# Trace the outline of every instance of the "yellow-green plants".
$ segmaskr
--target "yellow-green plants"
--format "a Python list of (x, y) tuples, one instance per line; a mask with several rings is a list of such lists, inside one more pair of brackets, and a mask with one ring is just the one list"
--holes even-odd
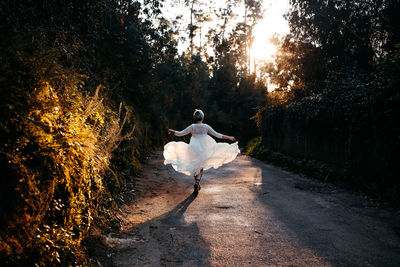
[(123, 122), (120, 122), (120, 116), (109, 108), (98, 95), (100, 88), (91, 96), (78, 90), (84, 81), (79, 80), (74, 83), (51, 83), (44, 81), (38, 82), (36, 88), (25, 97), (26, 101), (27, 111), (9, 120), (2, 126), (12, 128), (17, 135), (10, 134), (10, 143), (5, 144), (3, 152), (7, 160), (10, 184), (14, 178), (13, 210), (7, 216), (6, 225), (0, 232), (0, 256), (10, 263), (46, 265), (66, 262), (85, 263), (85, 258), (81, 248), (81, 242), (87, 233), (97, 209), (103, 191), (102, 176), (108, 167), (111, 154), (121, 140), (121, 131)]
[(254, 156), (255, 152), (259, 147), (261, 144), (262, 138), (259, 136), (252, 139), (247, 143), (246, 148), (246, 155), (253, 156)]

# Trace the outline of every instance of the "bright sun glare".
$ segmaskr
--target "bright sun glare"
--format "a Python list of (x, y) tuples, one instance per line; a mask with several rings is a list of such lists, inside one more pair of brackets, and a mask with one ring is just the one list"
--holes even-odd
[[(264, 14), (263, 19), (261, 19), (255, 27), (253, 32), (254, 36), (254, 41), (250, 53), (250, 59), (251, 63), (250, 67), (252, 72), (254, 69), (254, 65), (262, 61), (272, 61), (277, 49), (274, 44), (272, 44), (270, 40), (275, 34), (282, 35), (289, 33), (289, 27), (287, 21), (282, 17), (288, 10), (290, 5), (288, 0), (262, 0), (262, 4), (264, 9)], [(177, 9), (179, 1), (173, 0), (166, 0), (165, 10), (166, 10), (165, 14), (170, 20), (174, 20), (178, 15), (181, 17), (179, 21), (184, 21), (182, 25), (190, 21), (190, 12), (185, 9)], [(212, 20), (203, 24), (202, 31), (199, 36), (195, 37), (194, 41), (196, 46), (201, 46), (201, 40), (205, 43), (205, 35), (209, 28), (214, 28), (217, 22)], [(188, 38), (184, 38), (187, 40), (179, 43), (178, 47), (179, 51), (185, 51), (188, 46)], [(243, 11), (243, 6), (233, 7), (238, 14)], [(210, 1), (210, 5), (216, 5), (218, 6), (224, 1)], [(243, 19), (243, 14), (241, 14), (238, 19)]]
[(275, 45), (270, 42), (270, 40), (273, 36), (275, 34), (281, 35), (289, 33), (289, 27), (287, 21), (283, 17), (289, 7), (289, 0), (264, 0), (263, 2), (265, 10), (264, 18), (255, 26), (254, 33), (254, 42), (252, 46), (251, 52), (253, 59), (251, 60), (262, 61), (271, 61), (277, 49)]

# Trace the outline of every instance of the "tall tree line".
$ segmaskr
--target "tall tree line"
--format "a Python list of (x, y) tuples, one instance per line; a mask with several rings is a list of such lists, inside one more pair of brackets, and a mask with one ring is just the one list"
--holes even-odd
[[(397, 162), (400, 154), (399, 133), (399, 54), (400, 44), (399, 39), (400, 19), (396, 15), (400, 9), (399, 1), (384, 0), (380, 1), (314, 1), (292, 0), (292, 7), (287, 16), (290, 25), (291, 33), (281, 40), (276, 40), (280, 47), (275, 63), (264, 64), (265, 75), (279, 88), (266, 95), (265, 103), (258, 113), (258, 121), (261, 128), (265, 151), (270, 150), (280, 152), (300, 159), (315, 160), (330, 164), (331, 168), (323, 168), (315, 170), (316, 175), (328, 180), (349, 184), (355, 189), (369, 192), (379, 197), (398, 199), (400, 187), (396, 177), (399, 170)], [(307, 161), (299, 161), (300, 166)]]

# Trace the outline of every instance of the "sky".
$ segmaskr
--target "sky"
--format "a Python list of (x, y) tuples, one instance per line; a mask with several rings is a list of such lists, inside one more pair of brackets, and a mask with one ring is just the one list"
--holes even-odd
[(263, 60), (265, 59), (270, 60), (272, 55), (276, 52), (276, 48), (269, 40), (274, 34), (283, 35), (289, 33), (289, 27), (287, 22), (283, 16), (289, 9), (289, 0), (264, 0), (263, 3), (265, 9), (264, 18), (255, 26), (254, 33), (255, 38), (253, 46), (253, 55), (259, 60)]
[[(283, 35), (289, 32), (289, 28), (287, 23), (283, 16), (289, 8), (289, 0), (263, 0), (264, 18), (258, 22), (254, 30), (254, 35), (255, 37), (252, 49), (252, 57), (258, 61), (265, 60), (272, 60), (272, 55), (276, 52), (276, 48), (269, 40), (274, 34)], [(178, 28), (183, 34), (181, 35), (182, 39), (179, 44), (178, 48), (180, 52), (185, 51), (189, 45), (187, 26), (190, 20), (190, 13), (189, 8), (184, 6), (184, 0), (166, 0), (164, 6), (164, 15), (168, 20), (173, 21), (178, 16), (183, 16), (178, 21)], [(216, 23), (222, 23), (215, 20), (205, 24), (205, 25), (202, 29), (202, 39), (198, 33), (193, 41), (198, 47), (201, 39), (204, 43), (204, 36), (208, 29), (215, 27)], [(206, 0), (198, 2), (207, 3), (207, 6), (212, 6), (215, 8), (223, 8), (225, 4), (225, 1), (217, 0)], [(243, 6), (239, 6), (233, 9), (234, 13), (238, 13), (239, 15), (234, 22), (243, 21)], [(207, 10), (205, 3), (203, 9)]]

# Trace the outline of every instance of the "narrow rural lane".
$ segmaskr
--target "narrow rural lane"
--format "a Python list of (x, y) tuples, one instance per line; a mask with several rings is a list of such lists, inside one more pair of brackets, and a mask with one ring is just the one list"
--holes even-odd
[(138, 180), (134, 200), (121, 208), (120, 219), (124, 222), (121, 233), (111, 234), (107, 237), (107, 257), (100, 265), (107, 266), (400, 266), (400, 222), (398, 213), (374, 207), (370, 202), (330, 185), (298, 176), (242, 155), (233, 162), (217, 170), (212, 169), (204, 173), (201, 191), (197, 197), (191, 194), (193, 189), (193, 181), (174, 171), (168, 166), (164, 166), (161, 153), (157, 153), (145, 164), (142, 176)]

